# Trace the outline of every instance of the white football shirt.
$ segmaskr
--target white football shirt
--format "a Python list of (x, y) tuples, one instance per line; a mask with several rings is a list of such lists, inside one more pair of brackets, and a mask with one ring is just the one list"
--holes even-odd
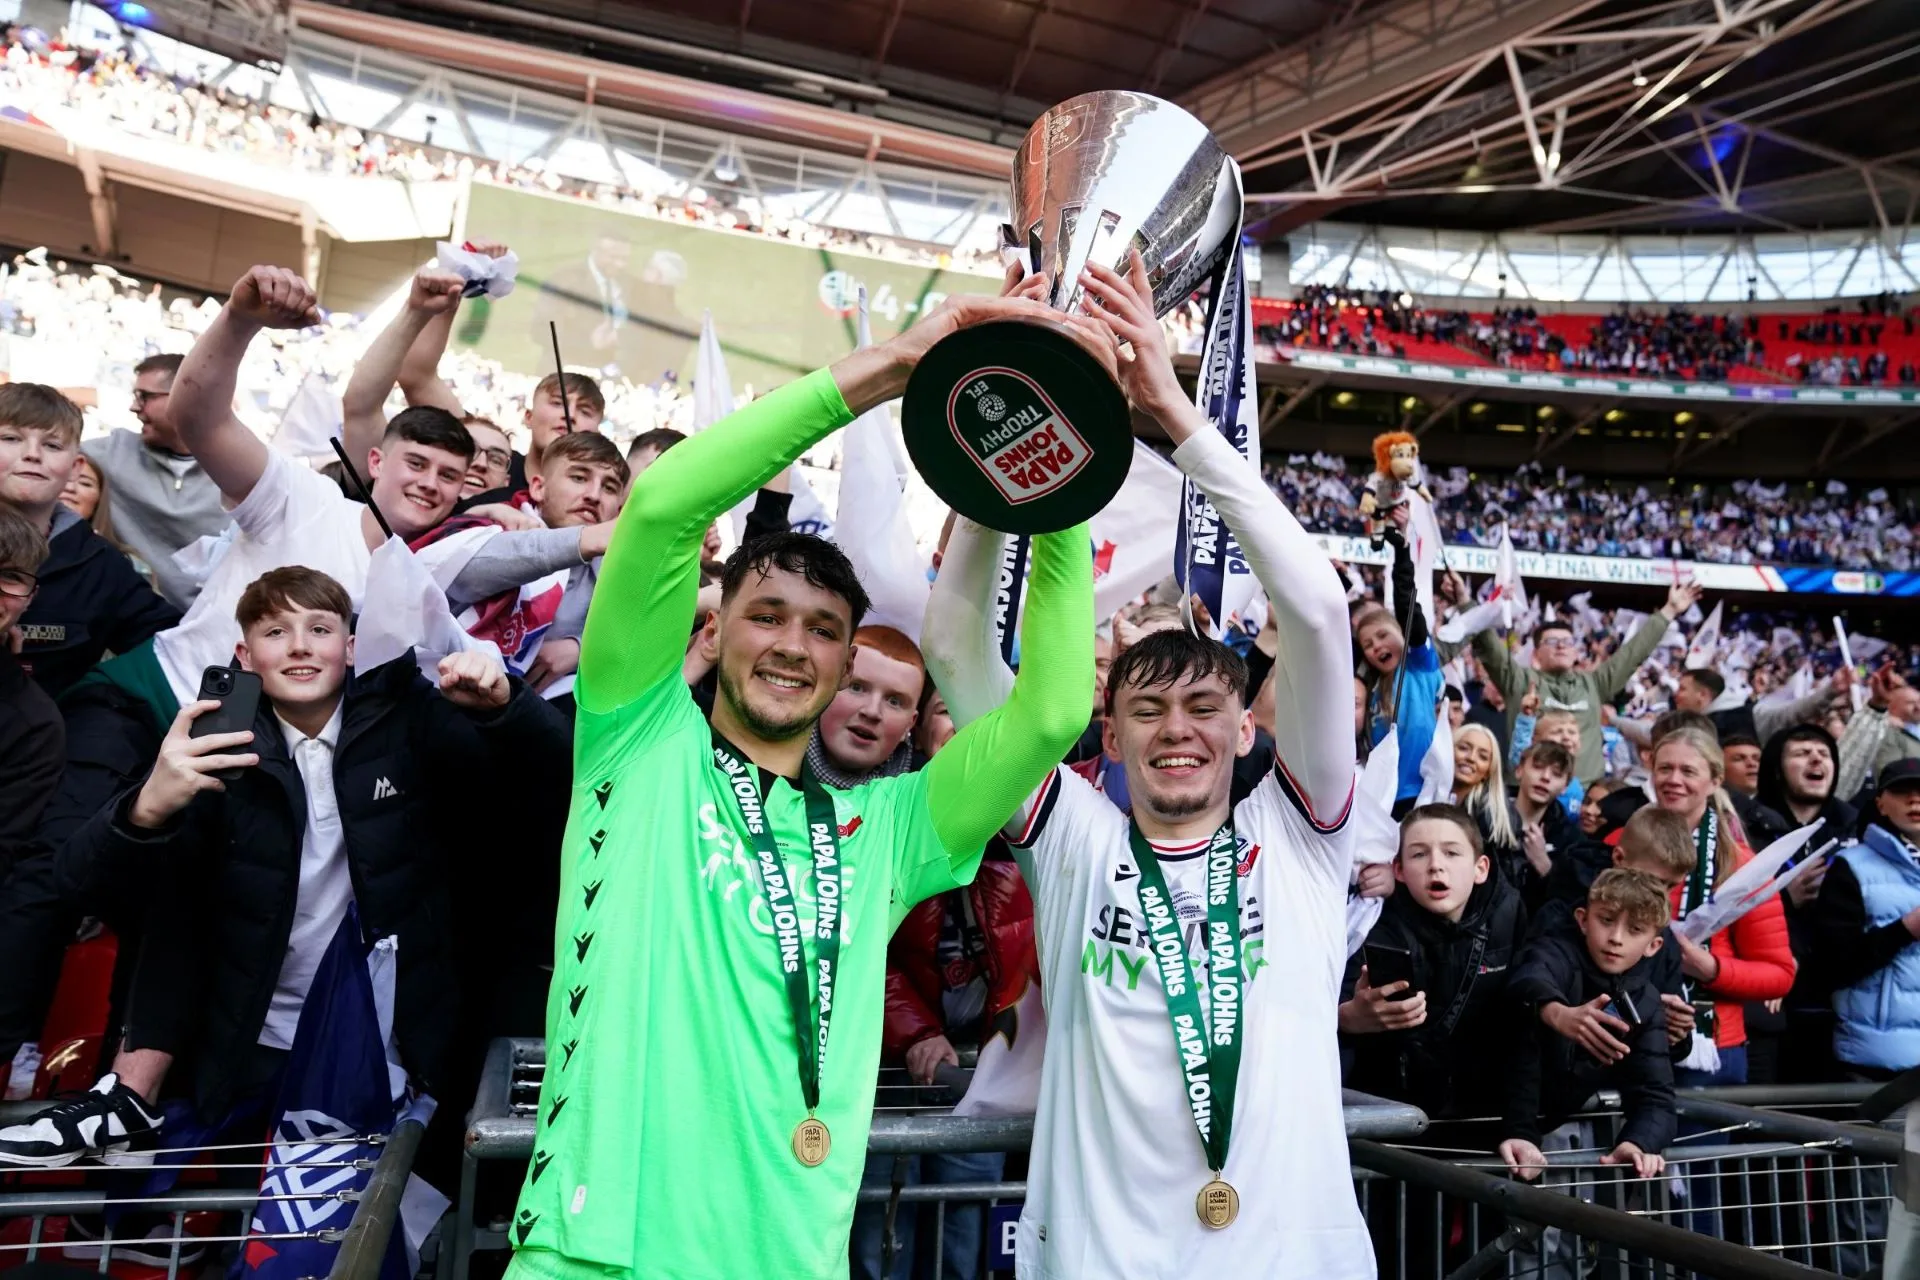
[[(1207, 1229), (1196, 1216), (1195, 1196), (1212, 1175), (1189, 1110), (1163, 990), (1150, 954), (1127, 818), (1083, 779), (1062, 767), (1042, 789), (1016, 847), (1035, 900), (1036, 934), (1049, 1027), (1027, 1198), (1017, 1234), (1017, 1275), (1025, 1280), (1184, 1274), (1239, 1279), (1373, 1280), (1372, 1245), (1352, 1191), (1342, 1108), (1335, 1014), (1346, 951), (1346, 903), (1352, 856), (1345, 812), (1322, 828), (1278, 769), (1235, 808), (1245, 987), (1242, 1057), (1225, 1179), (1240, 1193), (1240, 1216), (1224, 1230)], [(1205, 973), (1205, 840), (1184, 846), (1155, 846), (1186, 935), (1190, 965)]]

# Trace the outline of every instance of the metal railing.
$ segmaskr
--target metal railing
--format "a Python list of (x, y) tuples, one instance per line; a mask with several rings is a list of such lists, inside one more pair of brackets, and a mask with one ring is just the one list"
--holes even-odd
[[(1669, 1172), (1649, 1181), (1601, 1161), (1619, 1124), (1618, 1098), (1603, 1094), (1583, 1118), (1591, 1137), (1548, 1155), (1548, 1186), (1512, 1180), (1484, 1141), (1448, 1145), (1450, 1124), (1430, 1129), (1417, 1109), (1353, 1093), (1344, 1099), (1357, 1198), (1374, 1231), (1380, 1274), (1393, 1280), (1467, 1280), (1480, 1276), (1673, 1280), (1692, 1275), (1748, 1280), (1862, 1273), (1883, 1248), (1891, 1172), (1899, 1165), (1901, 1138), (1889, 1129), (1854, 1123), (1871, 1085), (1730, 1087), (1682, 1091), (1677, 1109), (1691, 1132), (1668, 1149)], [(917, 1231), (941, 1239), (948, 1211), (1008, 1204), (1024, 1199), (1026, 1184), (1017, 1177), (915, 1183), (904, 1175), (912, 1157), (975, 1152), (1022, 1152), (1032, 1139), (1031, 1118), (959, 1118), (946, 1113), (962, 1077), (918, 1087), (897, 1072), (883, 1074), (869, 1148), (880, 1170), (857, 1194), (862, 1213), (885, 1212), (884, 1239), (892, 1240), (905, 1210), (917, 1212)], [(522, 1163), (531, 1155), (545, 1055), (539, 1040), (500, 1040), (491, 1047), (472, 1114), (450, 1239), (439, 1257), (440, 1280), (465, 1280), (473, 1253), (510, 1248), (506, 1229)], [(483, 1189), (498, 1199), (483, 1209)]]
[[(31, 1181), (47, 1175), (28, 1170), (7, 1171), (30, 1182), (17, 1190), (0, 1191), (0, 1221), (27, 1218), (25, 1239), (0, 1242), (0, 1269), (49, 1259), (89, 1265), (103, 1276), (116, 1261), (163, 1270), (167, 1280), (199, 1268), (209, 1250), (237, 1248), (249, 1240), (337, 1242), (339, 1248), (328, 1280), (376, 1280), (399, 1214), (399, 1207), (425, 1127), (418, 1120), (403, 1120), (390, 1135), (331, 1139), (378, 1146), (378, 1158), (347, 1161), (301, 1161), (302, 1168), (355, 1167), (371, 1170), (365, 1188), (259, 1194), (257, 1186), (270, 1140), (161, 1149), (153, 1154), (161, 1161), (179, 1165), (183, 1173), (247, 1186), (178, 1186), (147, 1192), (150, 1168), (76, 1164), (53, 1174), (62, 1179), (78, 1177), (96, 1185), (35, 1187)], [(315, 1203), (332, 1200), (355, 1205), (348, 1226), (287, 1231), (251, 1231), (250, 1224), (263, 1202)], [(44, 1099), (0, 1106), (0, 1125), (18, 1123), (48, 1106)]]

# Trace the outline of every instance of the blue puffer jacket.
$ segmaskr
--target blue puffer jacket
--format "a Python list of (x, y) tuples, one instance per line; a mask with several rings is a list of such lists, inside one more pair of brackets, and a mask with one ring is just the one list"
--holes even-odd
[[(1890, 962), (1859, 983), (1835, 992), (1835, 1053), (1842, 1062), (1901, 1071), (1920, 1061), (1920, 947), (1906, 946)], [(1868, 929), (1880, 928), (1920, 906), (1920, 868), (1903, 842), (1877, 825), (1868, 827), (1863, 842), (1840, 853), (1859, 882)]]

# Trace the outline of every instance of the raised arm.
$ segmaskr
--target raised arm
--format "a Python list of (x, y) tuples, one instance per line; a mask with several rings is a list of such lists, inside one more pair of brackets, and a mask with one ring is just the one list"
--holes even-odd
[(1592, 676), (1601, 700), (1609, 700), (1624, 689), (1635, 672), (1651, 658), (1674, 620), (1696, 602), (1701, 594), (1699, 588), (1691, 583), (1680, 583), (1670, 588), (1668, 599), (1661, 609), (1647, 617), (1614, 655), (1594, 667)]
[(679, 673), (696, 598), (698, 555), (707, 526), (794, 461), (806, 448), (871, 407), (901, 394), (913, 367), (933, 343), (962, 327), (991, 320), (1026, 319), (1052, 324), (1059, 317), (1036, 302), (955, 295), (912, 328), (885, 343), (856, 351), (827, 369), (798, 380), (750, 404), (661, 456), (636, 482), (619, 518), (600, 574), (583, 635), (579, 700), (599, 712), (623, 705), (665, 677)]
[[(1086, 727), (1088, 693), (1094, 676), (1092, 571), (1090, 529), (1084, 524), (1061, 532), (1035, 536), (1021, 635), (1021, 668), (1004, 703), (968, 723), (926, 767), (928, 806), (936, 832), (949, 852), (977, 849), (1007, 821), (1073, 746)], [(949, 707), (959, 724), (961, 715), (948, 692)]]
[(994, 604), (1001, 561), (1008, 536), (956, 515), (929, 599), (922, 629), (922, 653), (929, 672), (957, 727), (964, 728), (1006, 702), (1015, 680), (995, 641)]
[[(428, 268), (415, 274), (405, 303), (385, 329), (378, 334), (357, 363), (342, 395), (343, 443), (349, 458), (366, 474), (368, 451), (378, 446), (387, 428), (384, 405), (412, 349), (419, 343), (430, 322), (444, 317), (449, 325), (459, 302), (463, 283), (458, 276)], [(442, 349), (446, 338), (443, 331), (440, 340)], [(458, 413), (457, 401), (450, 411)]]
[(1268, 597), (1279, 640), (1273, 672), (1277, 758), (1320, 820), (1331, 822), (1344, 811), (1354, 784), (1355, 752), (1352, 731), (1351, 645), (1345, 591), (1329, 559), (1260, 476), (1187, 397), (1174, 374), (1158, 321), (1154, 319), (1144, 265), (1134, 252), (1128, 277), (1095, 265), (1082, 278), (1101, 315), (1134, 350), (1122, 378), (1133, 404), (1156, 419), (1176, 444), (1173, 460), (1204, 491), (1233, 533)]
[(265, 469), (269, 458), (266, 444), (242, 423), (233, 410), (238, 371), (249, 345), (262, 328), (302, 328), (321, 322), (314, 291), (297, 274), (283, 268), (256, 265), (236, 282), (225, 305), (186, 356), (174, 381), (168, 407), (171, 419), (188, 451), (197, 459), (229, 503), (237, 505), (249, 495)]

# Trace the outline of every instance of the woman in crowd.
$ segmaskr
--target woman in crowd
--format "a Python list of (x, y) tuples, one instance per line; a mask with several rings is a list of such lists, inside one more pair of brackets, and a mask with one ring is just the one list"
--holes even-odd
[[(1697, 995), (1712, 1000), (1712, 1015), (1699, 1030), (1710, 1033), (1718, 1058), (1718, 1070), (1683, 1065), (1676, 1071), (1676, 1083), (1683, 1087), (1747, 1082), (1745, 1003), (1783, 998), (1794, 983), (1795, 967), (1782, 906), (1776, 898), (1747, 913), (1729, 928), (1713, 936), (1704, 948), (1676, 932), (1684, 973)], [(1699, 728), (1682, 727), (1661, 738), (1652, 762), (1656, 804), (1683, 817), (1695, 833), (1697, 864), (1688, 881), (1674, 890), (1676, 924), (1711, 898), (1729, 875), (1753, 857), (1749, 842), (1724, 789), (1724, 760), (1715, 737)]]
[(113, 525), (111, 492), (108, 480), (93, 460), (82, 453), (78, 457), (70, 478), (61, 495), (61, 503), (76, 514), (95, 532), (125, 554), (141, 576), (152, 582), (151, 567), (132, 553), (117, 535)]
[(1497, 741), (1489, 730), (1478, 724), (1464, 724), (1453, 737), (1454, 763), (1453, 801), (1473, 816), (1479, 827), (1484, 847), (1497, 872), (1517, 886), (1524, 859), (1517, 820), (1508, 797)]

